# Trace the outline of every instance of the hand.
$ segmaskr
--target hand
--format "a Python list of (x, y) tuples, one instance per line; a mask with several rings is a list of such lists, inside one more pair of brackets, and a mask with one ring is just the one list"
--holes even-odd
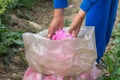
[(48, 38), (52, 38), (51, 37), (55, 32), (56, 31), (63, 28), (64, 20), (63, 14), (64, 10), (65, 9), (55, 9), (54, 12), (54, 17), (48, 29)]
[(71, 34), (72, 34), (76, 37), (77, 37), (80, 29), (80, 27), (84, 19), (86, 13), (82, 10), (80, 8), (80, 10), (74, 19), (72, 23), (68, 32)]

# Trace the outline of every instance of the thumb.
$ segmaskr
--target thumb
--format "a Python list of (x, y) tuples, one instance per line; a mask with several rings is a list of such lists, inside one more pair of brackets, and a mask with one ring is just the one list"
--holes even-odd
[(51, 38), (51, 35), (49, 34), (46, 36), (49, 38)]
[(69, 34), (72, 34), (73, 30), (70, 28), (68, 31)]
[(52, 37), (53, 31), (54, 30), (48, 30), (48, 34), (47, 37), (50, 38)]
[(73, 34), (73, 33), (75, 29), (74, 25), (73, 27), (72, 25), (68, 31), (69, 34)]

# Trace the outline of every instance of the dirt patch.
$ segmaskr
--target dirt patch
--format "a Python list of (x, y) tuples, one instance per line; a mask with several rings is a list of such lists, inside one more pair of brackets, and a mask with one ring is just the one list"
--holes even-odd
[(16, 56), (12, 58), (10, 64), (8, 65), (3, 65), (5, 64), (0, 61), (0, 80), (22, 80), (22, 78), (23, 74), (27, 67), (27, 65), (17, 56)]

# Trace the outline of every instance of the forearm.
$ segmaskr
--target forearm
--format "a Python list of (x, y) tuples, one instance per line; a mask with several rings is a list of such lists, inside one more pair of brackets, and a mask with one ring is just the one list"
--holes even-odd
[(64, 13), (64, 9), (60, 8), (62, 9), (54, 9), (54, 18), (58, 18), (63, 17)]
[(63, 28), (64, 20), (63, 16), (64, 14), (64, 9), (54, 9), (54, 14), (53, 19), (49, 27), (48, 32), (48, 37), (51, 38), (51, 37), (55, 32), (56, 31)]
[(69, 30), (68, 32), (71, 34), (73, 34), (76, 38), (79, 32), (80, 28), (80, 27), (83, 21), (86, 14), (86, 12), (81, 9), (80, 10), (76, 16), (75, 16), (74, 20), (73, 20)]
[(83, 21), (86, 14), (86, 12), (81, 9), (80, 9), (78, 13), (75, 17), (71, 25), (73, 26), (77, 26), (76, 27), (80, 25), (81, 23), (82, 25), (82, 21)]
[(54, 0), (54, 9), (55, 7), (54, 12), (54, 18), (58, 18), (63, 17), (64, 13), (64, 7), (65, 9), (68, 5), (68, 0)]
[(78, 19), (79, 19), (83, 20), (86, 14), (86, 12), (84, 10), (80, 9), (77, 15)]

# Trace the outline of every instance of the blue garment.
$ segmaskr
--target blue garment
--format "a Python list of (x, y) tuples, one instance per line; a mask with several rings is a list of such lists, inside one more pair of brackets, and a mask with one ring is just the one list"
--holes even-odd
[[(102, 58), (104, 51), (105, 53), (105, 49), (110, 39), (110, 38), (114, 24), (116, 16), (117, 8), (118, 4), (118, 0), (83, 0), (80, 6), (80, 8), (86, 12), (86, 18), (85, 25), (88, 26), (95, 26), (95, 35), (96, 43), (97, 51), (97, 55), (98, 57), (96, 61), (99, 63), (99, 59), (101, 59), (101, 56)], [(54, 0), (54, 8), (63, 8), (67, 7), (68, 3), (67, 5), (67, 0)]]

